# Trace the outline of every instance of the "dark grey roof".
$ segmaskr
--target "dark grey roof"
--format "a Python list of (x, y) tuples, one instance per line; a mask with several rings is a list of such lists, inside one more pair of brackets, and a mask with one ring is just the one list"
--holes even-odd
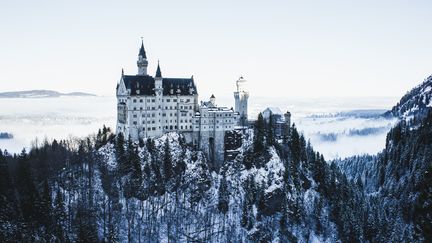
[(157, 69), (155, 77), (162, 77), (162, 76), (159, 63), (158, 64)]
[(146, 59), (147, 57), (146, 58), (146, 53), (144, 48), (143, 41), (139, 51), (139, 56), (144, 56), (142, 57)]
[(214, 94), (212, 94), (210, 98), (215, 98)]
[(170, 89), (171, 90), (172, 88), (173, 92), (173, 96), (177, 94), (177, 89), (180, 89), (180, 95), (190, 95), (189, 91), (191, 87), (193, 90), (192, 94), (197, 94), (196, 86), (195, 86), (193, 78), (163, 78), (163, 95), (171, 95)]
[(124, 75), (123, 78), (126, 88), (131, 90), (131, 95), (138, 95), (137, 90), (139, 90), (139, 95), (155, 95), (155, 94), (154, 90), (155, 86), (154, 78), (150, 76), (144, 75)]
[[(131, 95), (151, 95), (155, 95), (154, 89), (155, 87), (155, 81), (152, 76), (142, 75), (124, 75), (123, 78), (126, 88), (131, 90)], [(162, 78), (163, 90), (163, 95), (171, 95), (171, 88), (173, 91), (172, 95), (177, 95), (177, 89), (181, 90), (180, 91), (179, 95), (191, 95), (190, 88), (194, 89), (193, 90), (192, 94), (197, 94), (196, 86), (195, 86), (193, 78)], [(137, 92), (139, 89), (139, 94)]]

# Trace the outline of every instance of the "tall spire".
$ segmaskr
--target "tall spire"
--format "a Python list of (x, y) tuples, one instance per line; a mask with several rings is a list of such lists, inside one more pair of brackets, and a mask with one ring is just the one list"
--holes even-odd
[[(146, 54), (143, 43), (143, 39), (139, 52), (137, 64), (138, 70), (138, 75), (147, 75), (147, 71), (148, 63), (147, 59)], [(142, 37), (140, 38), (144, 39)]]
[(161, 78), (162, 76), (160, 68), (159, 61), (158, 59), (158, 65), (157, 67), (156, 76), (154, 77)]
[(142, 41), (142, 44), (139, 51), (139, 56), (142, 56), (145, 60), (147, 58), (146, 55), (146, 54), (143, 43), (143, 37), (141, 37)]

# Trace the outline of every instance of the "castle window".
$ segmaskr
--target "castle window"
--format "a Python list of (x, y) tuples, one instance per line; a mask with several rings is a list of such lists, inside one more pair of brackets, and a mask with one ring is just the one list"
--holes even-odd
[(137, 125), (137, 122), (135, 121), (132, 123), (135, 125)]
[(180, 109), (183, 109), (183, 106), (180, 106)]
[(152, 120), (152, 124), (155, 124), (155, 122), (156, 121)]
[(196, 126), (194, 127), (197, 129), (200, 127)]
[(136, 110), (136, 108), (135, 106), (133, 110)]
[(152, 107), (152, 110), (155, 110), (155, 107)]
[(168, 129), (168, 126), (165, 126), (165, 129)]
[(140, 107), (140, 110), (143, 110), (143, 107)]
[(147, 99), (148, 104), (150, 101), (150, 99)]
[(133, 103), (136, 103), (136, 99), (133, 99)]
[(183, 129), (183, 126), (179, 126), (182, 128), (179, 129)]
[(192, 129), (192, 125), (190, 125), (190, 129)]
[(133, 118), (137, 118), (137, 117), (136, 113), (134, 116), (133, 114)]
[(163, 113), (162, 116), (165, 117), (166, 117), (166, 113)]
[(143, 99), (140, 99), (140, 103), (144, 102), (143, 101)]
[(152, 127), (152, 130), (156, 130), (156, 128), (154, 127)]
[(175, 124), (174, 128), (177, 129), (177, 126)]
[(152, 99), (151, 102), (154, 103), (155, 101), (155, 99)]
[(170, 109), (172, 109), (172, 106), (170, 106)]
[(184, 100), (182, 99), (180, 99), (180, 102), (184, 102)]
[(190, 102), (190, 99), (187, 99), (186, 102)]
[(170, 102), (170, 99), (165, 100), (168, 102)]
[(173, 126), (171, 124), (170, 129), (171, 130), (173, 130)]
[(177, 99), (173, 99), (173, 102), (177, 102)]
[(154, 113), (150, 114), (153, 116), (151, 117), (155, 117), (155, 114)]

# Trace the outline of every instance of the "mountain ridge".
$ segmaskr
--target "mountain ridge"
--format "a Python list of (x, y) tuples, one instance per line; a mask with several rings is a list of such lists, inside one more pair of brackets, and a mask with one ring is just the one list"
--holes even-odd
[(91, 93), (79, 92), (74, 92), (64, 93), (57, 91), (40, 89), (42, 90), (30, 90), (16, 91), (4, 92), (0, 92), (0, 98), (54, 98), (64, 96), (98, 96), (96, 95)]
[(423, 82), (412, 89), (405, 94), (396, 105), (392, 107), (392, 109), (386, 112), (385, 115), (390, 116), (400, 117), (402, 119), (406, 119), (411, 117), (420, 116), (425, 116), (428, 111), (432, 109), (432, 74), (423, 81)]

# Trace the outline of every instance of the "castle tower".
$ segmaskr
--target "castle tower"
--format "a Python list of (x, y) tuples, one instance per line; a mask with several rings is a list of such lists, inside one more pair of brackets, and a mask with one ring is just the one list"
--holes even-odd
[(147, 71), (148, 63), (145, 50), (144, 47), (143, 42), (142, 40), (142, 44), (139, 51), (138, 59), (137, 63), (138, 71), (138, 75), (147, 75)]
[(216, 99), (214, 95), (212, 94), (210, 98), (210, 102), (213, 107), (216, 107)]
[(163, 133), (162, 118), (161, 114), (163, 102), (162, 103), (163, 97), (163, 80), (159, 63), (159, 60), (158, 63), (156, 74), (154, 79), (155, 81), (155, 87), (156, 103), (156, 107), (159, 112), (155, 114), (157, 118), (156, 120), (157, 122), (156, 128), (157, 134), (157, 136), (161, 136)]
[(246, 84), (247, 84), (246, 80), (242, 77), (240, 77), (236, 82), (237, 90), (234, 94), (235, 102), (235, 111), (239, 113), (238, 125), (241, 126), (247, 126), (248, 124), (248, 103), (249, 93), (246, 89)]
[(290, 132), (291, 122), (291, 114), (288, 110), (284, 115), (285, 121), (283, 129), (283, 136), (286, 138), (288, 138)]

